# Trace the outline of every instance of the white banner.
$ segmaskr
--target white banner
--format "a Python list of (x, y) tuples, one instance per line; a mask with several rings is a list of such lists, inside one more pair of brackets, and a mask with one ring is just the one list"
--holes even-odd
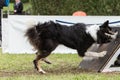
[[(20, 53), (32, 53), (36, 52), (34, 51), (32, 46), (29, 43), (27, 39), (24, 35), (26, 31), (29, 27), (28, 25), (32, 23), (34, 20), (35, 24), (39, 22), (43, 22), (51, 20), (56, 22), (56, 21), (62, 24), (67, 25), (71, 25), (73, 23), (79, 23), (77, 22), (81, 23), (92, 24), (97, 24), (102, 23), (107, 20), (108, 20), (112, 23), (109, 25), (113, 26), (120, 25), (120, 16), (88, 16), (84, 17), (72, 16), (25, 16), (21, 15), (23, 16), (15, 15), (9, 15), (8, 19), (3, 19), (2, 28), (2, 49), (3, 53), (17, 53), (15, 54)], [(58, 46), (55, 50), (54, 53), (76, 53), (76, 50), (70, 49), (66, 47), (65, 47), (62, 45)]]

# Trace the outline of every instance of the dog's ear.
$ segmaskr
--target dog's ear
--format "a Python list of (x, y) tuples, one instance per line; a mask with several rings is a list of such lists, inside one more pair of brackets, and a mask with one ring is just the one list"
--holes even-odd
[(105, 28), (109, 27), (109, 20), (107, 20), (107, 21), (103, 23), (100, 27), (101, 28)]

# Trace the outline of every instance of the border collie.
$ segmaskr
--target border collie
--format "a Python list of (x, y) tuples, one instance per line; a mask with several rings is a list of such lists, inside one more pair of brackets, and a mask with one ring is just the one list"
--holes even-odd
[(50, 55), (53, 50), (60, 44), (62, 44), (70, 48), (78, 50), (77, 51), (79, 56), (83, 57), (85, 56), (89, 56), (102, 57), (107, 53), (105, 52), (98, 53), (94, 52), (87, 52), (88, 48), (92, 46), (93, 43), (101, 44), (110, 42), (111, 40), (116, 39), (118, 32), (115, 31), (115, 32), (112, 31), (108, 24), (109, 24), (109, 21), (104, 22), (102, 25), (87, 25), (83, 23), (78, 23), (70, 26), (64, 25), (62, 25), (58, 23), (52, 22), (54, 21), (48, 21), (50, 22), (40, 23), (36, 24), (38, 25), (33, 25), (32, 27), (28, 29), (25, 35), (27, 36), (29, 41), (33, 47), (37, 50), (36, 55), (36, 57), (34, 61), (33, 62), (36, 69), (41, 73), (45, 73), (45, 72), (41, 67), (39, 63), (38, 65), (39, 60), (45, 61), (45, 62), (50, 64), (50, 62), (45, 58), (49, 55)]

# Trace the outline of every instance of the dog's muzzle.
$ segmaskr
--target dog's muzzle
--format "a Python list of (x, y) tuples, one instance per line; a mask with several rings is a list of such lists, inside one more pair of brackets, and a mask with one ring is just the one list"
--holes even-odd
[(109, 31), (109, 33), (105, 33), (105, 35), (110, 37), (112, 39), (116, 39), (118, 34), (118, 31), (115, 32)]

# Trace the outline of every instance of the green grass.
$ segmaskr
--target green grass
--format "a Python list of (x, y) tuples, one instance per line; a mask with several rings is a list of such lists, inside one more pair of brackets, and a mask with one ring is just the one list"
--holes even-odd
[(82, 58), (79, 58), (77, 54), (52, 54), (48, 57), (50, 61), (51, 59), (52, 64), (50, 64), (50, 65), (43, 62), (41, 62), (43, 69), (48, 73), (43, 75), (43, 74), (38, 73), (36, 70), (34, 70), (32, 62), (35, 56), (35, 54), (4, 54), (0, 53), (0, 80), (120, 80), (120, 78), (119, 73), (100, 73), (88, 71), (83, 70), (78, 68), (78, 66)]

